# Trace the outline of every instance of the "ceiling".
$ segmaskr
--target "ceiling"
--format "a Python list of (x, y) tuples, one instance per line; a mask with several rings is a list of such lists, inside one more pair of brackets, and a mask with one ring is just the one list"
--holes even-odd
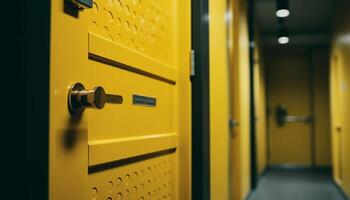
[[(285, 24), (289, 32), (291, 41), (289, 45), (320, 45), (329, 43), (330, 36), (330, 29), (332, 21), (333, 8), (334, 0), (289, 0), (290, 15), (285, 20)], [(277, 17), (275, 16), (276, 0), (255, 0), (256, 14), (256, 18), (259, 25), (262, 36), (263, 43), (266, 45), (278, 45), (277, 40), (277, 32), (278, 28)]]

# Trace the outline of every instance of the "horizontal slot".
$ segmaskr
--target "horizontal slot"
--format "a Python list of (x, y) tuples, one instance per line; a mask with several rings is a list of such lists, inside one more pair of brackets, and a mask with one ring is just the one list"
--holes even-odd
[(178, 137), (177, 133), (171, 133), (167, 134), (148, 135), (136, 137), (123, 138), (110, 140), (102, 140), (89, 142), (89, 166), (99, 165), (105, 163), (112, 162), (151, 153), (172, 149), (176, 149), (178, 145)]
[(157, 99), (153, 97), (150, 97), (138, 95), (133, 95), (133, 104), (136, 105), (147, 106), (151, 107), (155, 107), (157, 104)]
[(92, 166), (89, 167), (88, 172), (89, 173), (93, 173), (109, 169), (134, 163), (139, 162), (150, 159), (173, 153), (177, 150), (174, 148), (172, 149), (170, 149), (141, 155), (124, 159), (101, 164)]
[(177, 83), (176, 78), (177, 71), (169, 65), (158, 61), (155, 59), (147, 56), (136, 51), (114, 42), (103, 38), (93, 33), (89, 33), (89, 58), (101, 62), (129, 71), (156, 79), (162, 81), (173, 84)]

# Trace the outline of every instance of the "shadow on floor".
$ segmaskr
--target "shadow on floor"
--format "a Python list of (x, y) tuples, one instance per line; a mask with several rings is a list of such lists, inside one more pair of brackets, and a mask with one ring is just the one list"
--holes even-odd
[(248, 200), (345, 200), (341, 193), (333, 183), (329, 172), (325, 171), (299, 170), (278, 170), (269, 170), (261, 179), (256, 190), (252, 194)]

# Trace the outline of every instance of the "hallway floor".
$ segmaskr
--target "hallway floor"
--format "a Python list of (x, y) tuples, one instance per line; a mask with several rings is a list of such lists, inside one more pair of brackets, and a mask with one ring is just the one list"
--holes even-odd
[(261, 179), (256, 190), (252, 194), (249, 200), (345, 200), (332, 181), (330, 173), (326, 172), (313, 172), (309, 170), (271, 170), (264, 175)]

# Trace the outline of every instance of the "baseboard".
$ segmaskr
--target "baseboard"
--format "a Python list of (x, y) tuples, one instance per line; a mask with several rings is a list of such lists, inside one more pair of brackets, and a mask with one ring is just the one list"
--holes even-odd
[(327, 172), (331, 172), (331, 167), (327, 166), (306, 166), (290, 164), (285, 164), (281, 165), (272, 165), (267, 167), (267, 171), (270, 170), (285, 170), (302, 171), (306, 171), (310, 170), (312, 171)]
[(332, 182), (337, 189), (340, 193), (344, 199), (345, 200), (350, 200), (350, 196), (349, 198), (347, 195), (341, 187), (333, 180), (332, 181)]

